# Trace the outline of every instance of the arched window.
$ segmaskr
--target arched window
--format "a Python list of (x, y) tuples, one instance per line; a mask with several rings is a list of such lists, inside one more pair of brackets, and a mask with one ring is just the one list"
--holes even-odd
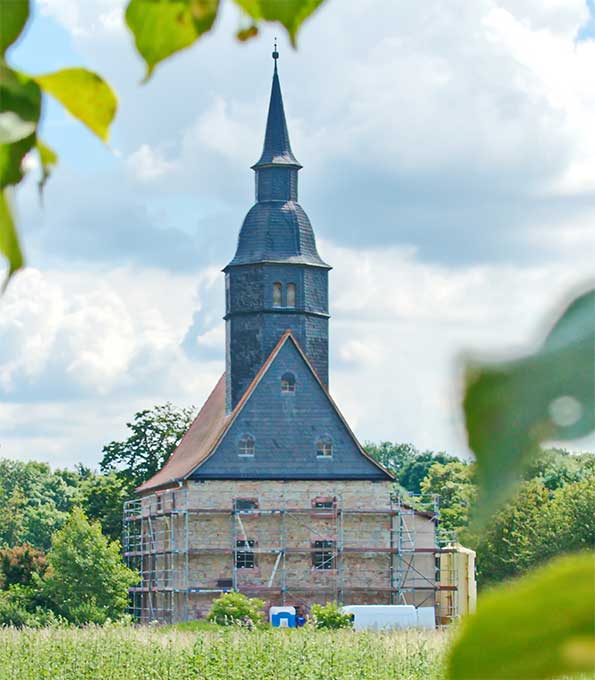
[(273, 285), (273, 306), (278, 307), (282, 306), (282, 284), (279, 282), (275, 282)]
[(288, 372), (282, 376), (281, 381), (281, 393), (295, 393), (296, 387), (296, 379), (294, 373)]
[(287, 296), (287, 300), (286, 307), (296, 307), (296, 285), (293, 283), (288, 283), (286, 292)]
[(318, 439), (316, 443), (316, 454), (317, 458), (332, 458), (333, 454), (333, 443), (331, 438), (327, 436), (323, 436)]
[(255, 452), (255, 440), (253, 436), (249, 434), (244, 434), (240, 439), (238, 445), (238, 452), (239, 456), (249, 457), (253, 457)]

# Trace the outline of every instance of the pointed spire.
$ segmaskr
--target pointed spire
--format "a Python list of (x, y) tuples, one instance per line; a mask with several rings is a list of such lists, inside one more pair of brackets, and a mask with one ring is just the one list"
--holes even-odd
[(289, 165), (297, 167), (302, 167), (293, 154), (290, 144), (277, 68), (277, 61), (279, 57), (276, 38), (272, 55), (274, 63), (273, 80), (263, 150), (260, 160), (252, 167), (255, 169), (264, 165)]

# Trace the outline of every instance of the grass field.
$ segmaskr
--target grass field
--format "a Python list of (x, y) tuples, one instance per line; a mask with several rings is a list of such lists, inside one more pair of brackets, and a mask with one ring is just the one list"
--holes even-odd
[(436, 632), (354, 633), (350, 631), (280, 630), (244, 631), (238, 630), (200, 631), (118, 628), (106, 628), (24, 630), (0, 629), (0, 680), (311, 680), (436, 680), (443, 677), (442, 663), (447, 640), (447, 634)]

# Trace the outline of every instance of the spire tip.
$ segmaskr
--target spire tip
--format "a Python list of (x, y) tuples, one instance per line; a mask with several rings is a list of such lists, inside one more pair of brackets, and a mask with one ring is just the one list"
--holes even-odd
[(275, 37), (274, 40), (274, 49), (272, 53), (272, 58), (274, 59), (275, 65), (275, 69), (277, 65), (277, 61), (279, 57), (279, 53), (277, 47), (277, 37)]

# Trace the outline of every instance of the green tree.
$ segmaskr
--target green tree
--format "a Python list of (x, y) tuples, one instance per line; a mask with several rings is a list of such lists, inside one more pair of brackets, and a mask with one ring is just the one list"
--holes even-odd
[(459, 531), (468, 525), (470, 513), (477, 496), (477, 492), (474, 480), (474, 466), (460, 461), (445, 463), (435, 463), (429, 468), (428, 473), (421, 484), (421, 492), (425, 495), (439, 495), (440, 521), (441, 528), (447, 531)]
[(402, 473), (405, 466), (409, 465), (414, 458), (419, 454), (414, 445), (409, 443), (403, 443), (399, 444), (386, 441), (378, 444), (371, 442), (366, 442), (364, 448), (368, 454), (398, 478)]
[(431, 467), (436, 463), (445, 464), (459, 461), (459, 459), (442, 452), (423, 451), (419, 453), (410, 461), (405, 465), (401, 473), (398, 477), (398, 481), (401, 487), (414, 494), (422, 493), (421, 484), (428, 474)]
[(81, 508), (74, 508), (65, 526), (52, 537), (52, 548), (48, 556), (49, 568), (44, 583), (44, 594), (57, 613), (76, 624), (91, 622), (103, 624), (108, 618), (114, 620), (120, 618), (126, 610), (128, 601), (128, 588), (138, 580), (138, 576), (121, 562), (120, 545), (117, 541), (109, 542), (102, 532), (98, 521), (90, 524)]
[(530, 460), (523, 471), (523, 479), (527, 480), (537, 478), (541, 479), (546, 487), (552, 491), (570, 483), (578, 482), (590, 473), (594, 466), (591, 457), (595, 460), (593, 454), (574, 455), (563, 449), (546, 449)]
[(149, 410), (144, 410), (136, 413), (132, 422), (126, 424), (131, 433), (125, 441), (114, 441), (104, 447), (100, 468), (104, 472), (116, 471), (119, 478), (124, 481), (128, 490), (132, 490), (157, 472), (163, 465), (174, 450), (192, 422), (194, 408), (176, 408), (170, 402), (156, 406)]
[(77, 500), (90, 521), (99, 521), (101, 525), (103, 534), (111, 540), (116, 540), (121, 537), (122, 529), (122, 510), (123, 504), (130, 494), (124, 481), (114, 473), (102, 475), (92, 474), (82, 481), (78, 490)]

